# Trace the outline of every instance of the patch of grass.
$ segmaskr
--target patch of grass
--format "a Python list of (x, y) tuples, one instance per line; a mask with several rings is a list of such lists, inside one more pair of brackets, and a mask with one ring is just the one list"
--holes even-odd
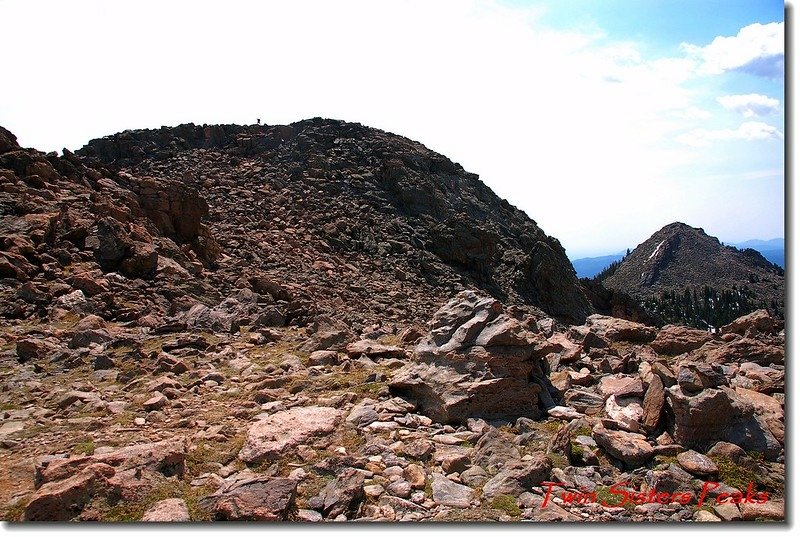
[(620, 494), (611, 493), (609, 486), (600, 486), (594, 490), (598, 504), (602, 505), (618, 507), (622, 507), (628, 511), (632, 511), (635, 507), (634, 503), (628, 499), (622, 505), (618, 505), (622, 499)]
[(352, 391), (358, 394), (363, 395), (377, 395), (386, 384), (381, 382), (371, 382), (358, 385), (352, 387)]
[(432, 482), (430, 479), (426, 478), (425, 482), (424, 491), (426, 498), (431, 499), (432, 499), (433, 495), (432, 486)]
[(364, 436), (360, 435), (356, 429), (349, 428), (344, 430), (340, 438), (333, 444), (342, 446), (347, 450), (348, 454), (353, 454), (367, 442)]
[(541, 423), (538, 428), (547, 433), (554, 434), (558, 431), (561, 426), (561, 422), (557, 420), (554, 420)]
[(2, 521), (15, 522), (21, 521), (26, 507), (30, 498), (27, 496), (17, 500), (6, 509), (2, 517)]
[(93, 439), (89, 439), (78, 443), (72, 448), (72, 453), (76, 455), (92, 455), (94, 452), (96, 447), (95, 443)]
[(237, 459), (237, 455), (244, 443), (244, 436), (237, 436), (226, 442), (204, 442), (188, 452), (185, 462), (187, 475), (194, 477), (198, 476), (203, 473), (215, 470), (213, 464), (219, 464), (226, 465)]
[(500, 432), (510, 434), (514, 434), (515, 432), (514, 428), (511, 424), (507, 424), (500, 426), (498, 429)]
[(513, 517), (517, 517), (521, 515), (521, 511), (518, 506), (516, 500), (513, 496), (500, 494), (492, 499), (491, 506), (493, 509), (497, 509), (503, 511), (508, 515)]
[(671, 455), (673, 456), (667, 455), (659, 455), (661, 456), (657, 456), (657, 460), (662, 463), (665, 464), (669, 465), (673, 464), (677, 464), (677, 456)]
[(169, 479), (137, 498), (119, 501), (115, 505), (109, 506), (107, 510), (102, 516), (103, 521), (113, 522), (140, 521), (145, 512), (159, 501), (171, 498), (181, 498), (185, 501), (192, 521), (211, 521), (211, 514), (199, 507), (199, 500), (213, 492), (213, 487), (204, 486), (200, 487), (192, 487), (185, 480)]
[(20, 409), (20, 405), (17, 404), (12, 402), (2, 402), (4, 403), (0, 403), (0, 411), (2, 411), (15, 410)]
[(710, 457), (719, 469), (719, 479), (730, 486), (742, 490), (746, 490), (749, 483), (760, 483), (759, 476), (752, 470), (733, 461), (729, 458), (724, 456), (713, 456)]
[(573, 436), (577, 437), (578, 436), (587, 436), (591, 437), (592, 435), (592, 431), (591, 427), (587, 426), (580, 426), (582, 427), (578, 427), (574, 432), (573, 430)]
[(123, 411), (113, 416), (113, 422), (121, 426), (125, 427), (129, 427), (133, 425), (136, 414), (130, 411)]
[(569, 466), (569, 462), (565, 456), (559, 453), (548, 453), (547, 456), (550, 460), (553, 467), (558, 468), (565, 468)]
[(319, 494), (324, 487), (336, 477), (328, 474), (322, 475), (317, 474), (314, 472), (310, 472), (302, 482), (298, 486), (298, 508), (307, 508), (307, 500)]
[(583, 449), (581, 445), (574, 442), (570, 443), (570, 459), (575, 460), (581, 460), (583, 456)]

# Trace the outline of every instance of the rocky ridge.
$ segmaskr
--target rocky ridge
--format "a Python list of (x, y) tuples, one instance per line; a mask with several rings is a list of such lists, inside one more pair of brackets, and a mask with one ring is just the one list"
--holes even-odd
[(393, 318), (426, 317), (457, 291), (467, 287), (481, 288), (506, 303), (535, 306), (555, 317), (570, 322), (581, 321), (592, 310), (558, 241), (546, 235), (523, 213), (498, 197), (473, 174), (466, 172), (459, 165), (411, 140), (361, 125), (317, 118), (285, 126), (187, 125), (157, 130), (129, 131), (90, 142), (76, 154), (122, 173), (156, 182), (175, 180), (197, 190), (210, 206), (207, 223), (225, 253), (219, 269), (220, 288), (226, 295), (235, 292), (241, 272), (260, 272), (292, 289), (297, 298), (314, 314), (339, 315), (349, 325)]

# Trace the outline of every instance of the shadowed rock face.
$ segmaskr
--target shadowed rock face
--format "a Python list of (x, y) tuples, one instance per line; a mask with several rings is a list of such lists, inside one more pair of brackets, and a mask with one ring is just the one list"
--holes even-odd
[[(197, 190), (210, 207), (208, 221), (212, 234), (220, 240), (224, 253), (252, 268), (269, 270), (274, 278), (302, 285), (323, 311), (329, 303), (339, 302), (338, 310), (347, 310), (355, 301), (364, 302), (384, 318), (397, 314), (387, 304), (404, 312), (427, 316), (457, 288), (478, 287), (507, 303), (532, 305), (568, 322), (580, 322), (592, 310), (558, 241), (548, 236), (523, 212), (496, 196), (478, 177), (417, 142), (375, 129), (334, 120), (312, 119), (285, 126), (187, 125), (157, 130), (128, 131), (93, 141), (77, 152), (136, 177), (143, 177), (144, 208), (164, 232), (182, 236), (181, 222), (169, 217), (177, 199), (157, 199), (149, 194), (161, 181), (177, 179)], [(179, 206), (181, 214), (204, 215), (203, 205)], [(310, 274), (326, 293), (317, 292), (308, 281)], [(351, 288), (339, 284), (346, 276)], [(188, 231), (197, 236), (193, 224)]]

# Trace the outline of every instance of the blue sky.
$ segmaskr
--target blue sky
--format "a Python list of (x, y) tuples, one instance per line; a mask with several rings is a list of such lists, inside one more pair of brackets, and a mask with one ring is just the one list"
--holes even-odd
[(0, 85), (0, 123), (18, 135), (21, 144), (45, 150), (76, 149), (92, 138), (127, 129), (186, 123), (288, 123), (317, 115), (355, 121), (410, 137), (464, 165), (500, 195), (528, 213), (575, 258), (631, 249), (667, 223), (680, 220), (729, 242), (784, 236), (784, 154), (783, 3), (774, 1), (698, 0), (454, 0), (387, 2), (367, 0), (226, 1), (90, 0), (0, 0), (0, 48), (15, 53), (4, 56), (4, 83)]
[(718, 35), (734, 35), (743, 27), (753, 23), (766, 23), (784, 20), (784, 5), (782, 1), (767, 0), (551, 0), (541, 2), (509, 0), (509, 5), (518, 7), (540, 5), (545, 9), (542, 18), (543, 23), (554, 28), (565, 30), (583, 26), (599, 30), (616, 40), (634, 40), (642, 43), (654, 54), (677, 54), (680, 42), (699, 43), (708, 42)]

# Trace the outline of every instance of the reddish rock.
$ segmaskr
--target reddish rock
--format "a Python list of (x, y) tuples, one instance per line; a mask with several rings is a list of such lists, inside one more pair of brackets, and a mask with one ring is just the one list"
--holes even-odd
[(386, 345), (381, 344), (373, 340), (360, 340), (355, 342), (348, 344), (346, 348), (346, 352), (350, 358), (357, 358), (363, 354), (371, 358), (406, 358), (406, 351), (401, 347)]
[(654, 454), (654, 449), (647, 441), (645, 436), (637, 433), (609, 430), (598, 424), (592, 431), (592, 437), (598, 445), (606, 451), (611, 456), (629, 466), (640, 466), (644, 464), (652, 458)]
[(161, 393), (157, 393), (143, 403), (143, 408), (148, 411), (152, 411), (161, 409), (168, 404), (168, 399)]
[(108, 480), (115, 475), (115, 469), (107, 464), (97, 462), (84, 465), (77, 473), (71, 472), (60, 480), (47, 482), (36, 491), (26, 506), (23, 517), (25, 521), (69, 521), (79, 516), (84, 507), (96, 496), (113, 492), (115, 488)]
[(44, 359), (50, 354), (56, 351), (59, 348), (54, 344), (45, 340), (39, 339), (22, 339), (17, 341), (16, 346), (16, 354), (20, 363), (24, 363), (31, 360), (40, 360)]
[(755, 410), (752, 404), (729, 388), (708, 388), (696, 394), (685, 393), (677, 385), (666, 390), (667, 400), (674, 418), (672, 435), (676, 443), (689, 447), (694, 447), (722, 440), (742, 446), (745, 450), (754, 450), (763, 453), (766, 458), (773, 460), (781, 452), (781, 445), (769, 430), (768, 426), (755, 415)]
[(689, 450), (678, 454), (677, 459), (678, 464), (685, 470), (690, 473), (696, 475), (708, 477), (716, 476), (719, 471), (715, 463), (708, 457), (693, 450)]
[(290, 450), (313, 436), (329, 434), (336, 428), (342, 416), (340, 411), (333, 408), (311, 406), (313, 407), (297, 407), (276, 413), (251, 425), (248, 431), (245, 442), (239, 454), (239, 459), (250, 464), (264, 460), (274, 460), (284, 455)]
[(785, 510), (784, 499), (778, 500), (770, 500), (763, 504), (753, 503), (744, 503), (740, 505), (741, 515), (743, 520), (784, 520), (785, 514)]
[(296, 508), (295, 501), (297, 490), (297, 481), (290, 479), (259, 476), (251, 479), (240, 480), (224, 485), (213, 494), (201, 499), (199, 503), (200, 507), (210, 512), (215, 520), (234, 521), (277, 521), (286, 520)]
[(764, 309), (760, 309), (744, 316), (738, 318), (726, 325), (722, 326), (720, 330), (722, 334), (733, 334), (745, 335), (750, 328), (757, 332), (768, 334), (776, 332), (778, 327), (778, 322), (770, 316), (768, 311)]
[(657, 336), (650, 344), (650, 345), (656, 353), (674, 356), (697, 349), (713, 339), (713, 336), (705, 330), (700, 330), (678, 325), (666, 325), (660, 329)]
[(351, 518), (358, 512), (358, 508), (364, 498), (364, 474), (355, 469), (350, 468), (343, 471), (332, 481), (325, 486), (316, 497), (309, 499), (309, 507), (321, 512), (327, 519), (333, 519), (341, 515)]
[(619, 318), (593, 314), (586, 318), (586, 325), (593, 332), (612, 342), (620, 341), (624, 341), (636, 343), (647, 343), (653, 340), (656, 336), (656, 329), (652, 327)]
[(643, 400), (643, 407), (642, 426), (645, 432), (650, 433), (655, 432), (660, 424), (665, 402), (665, 388), (661, 379), (658, 375), (653, 375)]
[(743, 338), (729, 342), (703, 353), (702, 348), (695, 352), (701, 353), (699, 357), (708, 363), (716, 363), (723, 364), (753, 362), (761, 365), (778, 364), (784, 364), (784, 349), (782, 346), (772, 345), (753, 339)]
[(721, 441), (714, 444), (706, 453), (709, 457), (718, 456), (725, 457), (737, 463), (742, 458), (746, 456), (746, 452), (740, 447), (734, 444), (727, 442)]
[[(488, 419), (515, 419), (521, 416), (536, 418), (542, 413), (538, 405), (540, 397), (545, 407), (552, 407), (556, 405), (544, 387), (549, 386), (543, 355), (547, 349), (528, 343), (537, 341), (544, 343), (544, 339), (525, 330), (518, 321), (504, 314), (500, 303), (493, 298), (473, 291), (463, 291), (436, 312), (429, 324), (430, 332), (416, 347), (414, 355), (415, 362), (404, 367), (392, 378), (389, 385), (392, 392), (416, 403), (417, 411), (443, 423), (465, 423), (468, 418), (477, 417)], [(483, 346), (476, 343), (488, 329), (487, 341), (501, 341), (506, 344), (495, 346)], [(530, 334), (524, 336), (525, 344), (509, 344), (514, 342), (521, 343), (522, 334)], [(508, 335), (498, 330), (502, 327)]]
[(191, 519), (185, 500), (178, 498), (169, 498), (164, 500), (159, 501), (146, 511), (141, 520), (144, 522), (189, 522)]
[(601, 378), (598, 386), (600, 393), (606, 398), (612, 395), (619, 397), (641, 397), (645, 394), (642, 382), (639, 377), (634, 377), (622, 374), (616, 374), (614, 375), (608, 375)]
[(785, 435), (784, 422), (784, 409), (782, 404), (773, 397), (755, 391), (737, 387), (735, 390), (737, 394), (745, 399), (753, 405), (756, 415), (761, 417), (766, 424), (772, 434), (779, 442), (783, 443)]
[(35, 482), (38, 486), (46, 483), (64, 480), (91, 465), (98, 463), (112, 467), (118, 474), (129, 471), (134, 472), (150, 471), (159, 473), (165, 476), (182, 475), (185, 469), (184, 463), (188, 447), (186, 440), (182, 438), (176, 438), (154, 443), (139, 444), (123, 447), (108, 453), (52, 460), (47, 458), (37, 461)]

